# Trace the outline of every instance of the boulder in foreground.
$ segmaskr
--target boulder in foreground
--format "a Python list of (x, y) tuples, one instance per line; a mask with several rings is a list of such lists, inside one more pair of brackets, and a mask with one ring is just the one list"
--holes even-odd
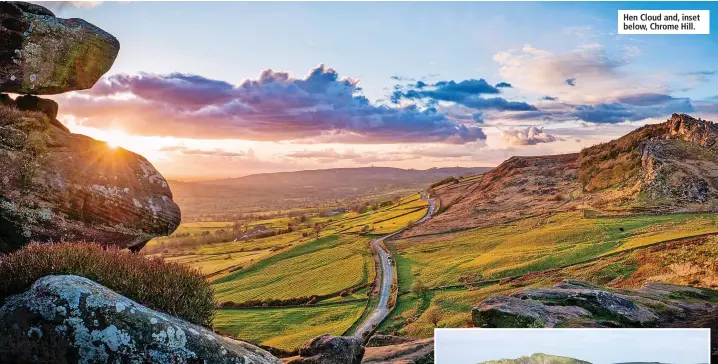
[(710, 328), (712, 332), (712, 356), (714, 361), (718, 359), (718, 336), (715, 331), (718, 326), (718, 291), (708, 289), (649, 282), (639, 289), (631, 290), (610, 289), (575, 280), (566, 280), (552, 287), (526, 288), (507, 296), (490, 296), (472, 309), (472, 320), (475, 327), (492, 328), (549, 327), (612, 328), (620, 327), (629, 328), (653, 327), (670, 328)]
[(10, 363), (115, 363), (200, 363), (281, 364), (280, 360), (263, 350), (246, 343), (225, 338), (206, 329), (149, 309), (90, 280), (79, 276), (48, 276), (40, 279), (25, 293), (8, 298), (0, 309), (0, 358), (11, 358)]
[(357, 337), (340, 337), (328, 335), (323, 335), (314, 338), (299, 349), (299, 356), (290, 359), (285, 363), (290, 364), (360, 364), (364, 355), (365, 348), (361, 339)]
[(120, 48), (119, 41), (109, 33), (81, 19), (63, 19), (55, 17), (51, 11), (41, 6), (22, 2), (0, 2), (0, 92), (27, 94), (54, 94), (91, 88), (103, 74), (109, 70), (117, 56)]

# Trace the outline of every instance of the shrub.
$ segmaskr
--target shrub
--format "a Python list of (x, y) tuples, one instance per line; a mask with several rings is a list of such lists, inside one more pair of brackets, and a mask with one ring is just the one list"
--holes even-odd
[(174, 263), (166, 262), (159, 258), (150, 258), (115, 248), (105, 248), (96, 244), (84, 243), (31, 244), (19, 250), (6, 255), (0, 255), (0, 297), (0, 303), (9, 296), (23, 292), (39, 278), (50, 275), (79, 275), (97, 282), (121, 294), (146, 306), (203, 326), (210, 326), (214, 316), (215, 304), (212, 288), (199, 271)]

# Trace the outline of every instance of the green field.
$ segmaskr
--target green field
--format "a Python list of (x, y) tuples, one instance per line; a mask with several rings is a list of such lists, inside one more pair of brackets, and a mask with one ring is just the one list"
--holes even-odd
[(316, 295), (337, 294), (343, 290), (369, 282), (374, 276), (374, 264), (368, 245), (369, 239), (358, 236), (336, 236), (332, 235), (296, 247), (261, 261), (247, 268), (228, 275), (219, 279), (214, 282), (217, 300), (221, 302), (230, 301), (240, 303), (250, 300), (273, 299), (285, 299)]
[[(286, 349), (292, 349), (317, 335), (325, 333), (341, 334), (352, 326), (362, 314), (367, 304), (367, 287), (354, 292), (348, 292), (350, 288), (360, 287), (375, 281), (375, 264), (368, 244), (377, 235), (391, 233), (421, 219), (426, 213), (428, 204), (418, 192), (394, 201), (389, 206), (368, 209), (364, 213), (348, 212), (330, 216), (309, 213), (300, 221), (297, 216), (268, 218), (239, 223), (243, 229), (261, 225), (269, 229), (285, 229), (291, 223), (296, 231), (263, 238), (252, 238), (234, 241), (232, 232), (234, 223), (229, 221), (185, 223), (180, 226), (174, 237), (156, 239), (147, 246), (167, 260), (189, 265), (210, 276), (218, 303), (249, 304), (254, 306), (274, 300), (290, 300), (305, 297), (322, 296), (319, 306), (275, 308), (220, 309), (214, 324), (216, 328), (251, 341)], [(225, 241), (202, 243), (203, 236), (226, 236)], [(191, 238), (191, 244), (178, 245), (174, 250), (171, 242)], [(319, 239), (314, 228), (317, 223), (322, 226)]]
[(214, 323), (214, 327), (222, 331), (252, 342), (260, 343), (282, 349), (290, 350), (300, 346), (317, 335), (327, 334), (340, 335), (360, 317), (365, 305), (363, 301), (343, 304), (300, 308), (262, 309), (228, 309), (218, 310)]
[[(500, 226), (457, 233), (389, 242), (389, 246), (396, 259), (400, 294), (396, 309), (380, 327), (380, 333), (394, 333), (415, 337), (431, 337), (434, 327), (431, 317), (438, 318), (438, 327), (470, 327), (470, 312), (472, 307), (489, 296), (515, 290), (516, 286), (505, 284), (484, 284), (472, 289), (462, 286), (460, 282), (509, 277), (532, 273), (521, 285), (545, 285), (564, 278), (573, 277), (604, 285), (617, 279), (639, 283), (657, 276), (663, 281), (685, 284), (698, 281), (718, 285), (714, 274), (701, 274), (716, 268), (709, 263), (695, 265), (702, 260), (693, 254), (683, 262), (671, 262), (671, 257), (687, 255), (691, 250), (681, 249), (658, 259), (659, 253), (645, 253), (646, 249), (639, 248), (705, 234), (718, 233), (717, 214), (686, 214), (620, 217), (582, 218), (582, 214), (574, 212), (557, 214), (549, 217), (525, 219)], [(410, 291), (413, 283), (418, 280), (434, 288), (426, 297), (419, 297)], [(715, 247), (716, 237), (712, 237), (703, 255)], [(591, 259), (592, 264), (577, 264)], [(562, 270), (552, 270), (563, 266), (570, 266)], [(452, 288), (436, 289), (443, 286), (453, 286)]]
[(557, 214), (549, 217), (531, 218), (499, 226), (440, 236), (395, 241), (388, 244), (396, 254), (401, 290), (405, 291), (417, 277), (431, 287), (456, 284), (462, 279), (500, 278), (560, 267), (603, 255), (667, 240), (708, 233), (718, 232), (718, 224), (715, 214), (686, 214), (620, 217), (582, 218), (579, 212)]

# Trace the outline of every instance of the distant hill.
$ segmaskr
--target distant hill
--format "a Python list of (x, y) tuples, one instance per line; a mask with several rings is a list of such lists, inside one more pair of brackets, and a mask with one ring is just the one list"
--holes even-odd
[(515, 359), (504, 359), (480, 362), (479, 364), (592, 364), (589, 362), (567, 357), (550, 355), (541, 353), (536, 353), (530, 356), (525, 356)]
[(618, 139), (584, 149), (580, 153), (534, 157), (512, 157), (480, 178), (461, 184), (437, 188), (436, 192), (441, 200), (441, 213), (431, 220), (408, 232), (406, 236), (472, 227), (489, 226), (515, 219), (555, 212), (582, 210), (590, 213), (614, 215), (651, 213), (698, 212), (718, 212), (718, 125), (683, 114), (675, 114), (665, 123), (644, 126)]
[(404, 169), (387, 167), (368, 167), (364, 168), (343, 168), (259, 174), (236, 178), (191, 182), (168, 181), (176, 201), (182, 210), (183, 218), (192, 219), (201, 216), (247, 212), (302, 208), (311, 208), (340, 205), (355, 199), (377, 199), (388, 198), (395, 194), (404, 194), (425, 189), (432, 183), (451, 176), (457, 177), (473, 175), (489, 171), (490, 167), (462, 168), (436, 168), (425, 170)]

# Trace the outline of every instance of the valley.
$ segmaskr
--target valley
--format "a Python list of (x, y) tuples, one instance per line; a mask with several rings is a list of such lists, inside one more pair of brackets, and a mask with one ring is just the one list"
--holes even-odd
[[(260, 344), (291, 351), (313, 337), (325, 333), (340, 335), (352, 331), (373, 312), (379, 302), (379, 291), (381, 284), (376, 285), (377, 269), (370, 244), (377, 238), (418, 223), (429, 212), (429, 204), (419, 192), (359, 206), (366, 211), (354, 211), (335, 207), (322, 213), (306, 210), (286, 216), (240, 221), (210, 221), (183, 223), (172, 236), (154, 239), (146, 245), (145, 254), (162, 257), (166, 260), (189, 265), (201, 271), (212, 283), (219, 309), (213, 326), (221, 332)], [(258, 226), (263, 226), (264, 235), (277, 234), (272, 236), (235, 238)], [(385, 288), (385, 293), (396, 293)], [(307, 324), (314, 328), (307, 331)]]
[[(710, 136), (701, 122), (681, 114), (666, 123), (642, 128), (622, 138), (579, 154), (539, 157), (514, 157), (488, 172), (442, 178), (424, 185), (428, 199), (415, 192), (379, 200), (365, 195), (364, 202), (345, 208), (340, 205), (257, 214), (232, 221), (200, 221), (183, 223), (173, 236), (155, 239), (146, 246), (147, 253), (197, 267), (213, 284), (219, 309), (213, 326), (221, 332), (290, 353), (303, 343), (319, 334), (346, 335), (371, 333), (416, 338), (431, 338), (436, 327), (473, 327), (472, 308), (489, 297), (510, 294), (522, 288), (550, 286), (571, 278), (613, 289), (636, 289), (650, 281), (712, 289), (718, 288), (718, 217), (714, 212), (718, 195), (709, 162), (718, 160), (712, 144), (704, 142), (718, 133), (711, 123)], [(390, 254), (392, 272), (387, 274), (375, 255), (378, 248)], [(395, 284), (383, 288), (376, 277), (395, 275)], [(390, 288), (390, 296), (380, 294)]]

